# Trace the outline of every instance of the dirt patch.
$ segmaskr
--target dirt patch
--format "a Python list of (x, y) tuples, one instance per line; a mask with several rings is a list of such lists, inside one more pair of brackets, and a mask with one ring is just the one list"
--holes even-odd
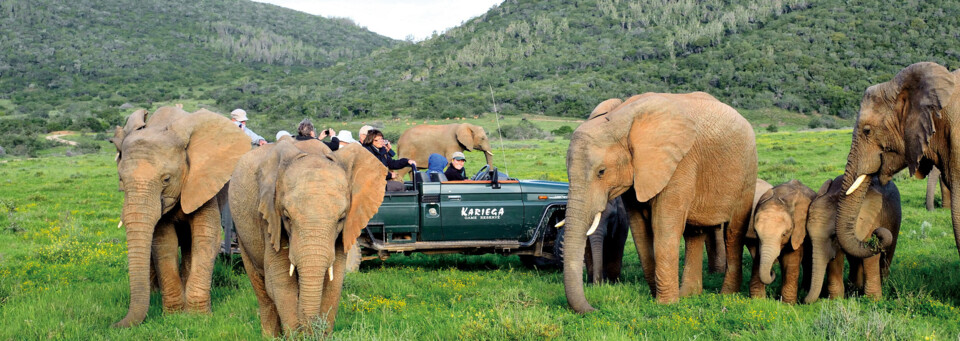
[(69, 131), (56, 131), (50, 133), (45, 139), (73, 146), (77, 146), (77, 142), (63, 139), (61, 137), (69, 135), (73, 135), (77, 132)]

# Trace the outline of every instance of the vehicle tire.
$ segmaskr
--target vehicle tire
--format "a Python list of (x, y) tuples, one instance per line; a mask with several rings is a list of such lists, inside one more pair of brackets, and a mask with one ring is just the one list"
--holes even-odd
[(346, 265), (346, 273), (357, 272), (362, 261), (362, 256), (359, 245), (354, 245), (351, 250), (347, 252)]

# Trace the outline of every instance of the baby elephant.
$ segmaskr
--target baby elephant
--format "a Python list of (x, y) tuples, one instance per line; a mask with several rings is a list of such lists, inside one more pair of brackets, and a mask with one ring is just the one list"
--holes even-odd
[[(882, 186), (877, 177), (873, 177), (857, 216), (855, 231), (857, 238), (864, 240), (873, 235), (878, 237), (882, 253), (865, 259), (849, 257), (851, 280), (856, 287), (863, 287), (865, 295), (877, 299), (882, 298), (881, 281), (887, 277), (894, 253), (901, 222), (901, 212), (899, 191), (892, 181)], [(806, 304), (814, 302), (820, 297), (825, 275), (826, 273), (829, 298), (842, 298), (844, 294), (843, 273), (844, 254), (836, 238), (837, 207), (840, 196), (845, 195), (842, 189), (842, 175), (832, 180), (827, 180), (821, 187), (809, 208), (807, 226), (812, 252), (811, 287), (805, 300)]]
[(764, 193), (755, 207), (754, 219), (747, 232), (747, 237), (758, 251), (754, 252), (753, 272), (750, 284), (751, 297), (760, 298), (765, 297), (765, 286), (771, 284), (775, 277), (772, 270), (773, 263), (779, 259), (782, 273), (784, 277), (781, 289), (781, 301), (788, 303), (797, 303), (800, 269), (803, 253), (803, 243), (807, 233), (806, 225), (808, 208), (817, 193), (797, 180), (793, 180), (776, 186)]
[(285, 138), (276, 143), (257, 148), (241, 158), (232, 176), (229, 195), (244, 265), (258, 300), (263, 335), (276, 337), (280, 332), (307, 326), (321, 318), (325, 319), (328, 333), (334, 324), (344, 279), (346, 255), (369, 220), (378, 210), (384, 195), (387, 169), (369, 152), (358, 144), (351, 144), (333, 153), (317, 139), (293, 143), (291, 138)]
[(588, 274), (587, 278), (589, 284), (599, 284), (604, 281), (619, 282), (622, 266), (622, 261), (625, 244), (630, 228), (626, 210), (620, 196), (609, 201), (606, 208), (603, 212), (597, 230), (587, 237), (585, 262)]

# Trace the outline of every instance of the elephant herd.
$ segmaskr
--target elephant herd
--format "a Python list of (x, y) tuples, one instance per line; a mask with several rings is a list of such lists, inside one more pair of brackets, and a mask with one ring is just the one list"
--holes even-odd
[[(899, 191), (890, 179), (904, 167), (920, 179), (937, 169), (945, 190), (960, 182), (960, 134), (951, 134), (960, 124), (960, 76), (935, 63), (918, 63), (901, 70), (892, 80), (869, 87), (862, 98), (844, 174), (824, 182), (817, 192), (796, 180), (775, 186), (758, 179), (755, 137), (753, 127), (734, 109), (704, 92), (681, 94), (649, 93), (602, 102), (572, 134), (566, 160), (569, 188), (564, 231), (563, 281), (568, 304), (578, 314), (594, 310), (583, 293), (584, 250), (612, 250), (601, 257), (588, 257), (590, 282), (619, 277), (619, 261), (628, 229), (632, 235), (646, 280), (657, 302), (670, 303), (702, 291), (702, 250), (707, 246), (712, 270), (725, 272), (721, 293), (740, 292), (744, 245), (754, 259), (748, 291), (755, 297), (762, 297), (773, 280), (772, 265), (779, 260), (784, 278), (780, 299), (796, 303), (799, 287), (806, 286), (808, 303), (819, 299), (825, 279), (829, 297), (843, 296), (843, 259), (850, 261), (850, 277), (869, 297), (881, 297), (880, 283), (889, 272), (901, 220)], [(121, 225), (126, 224), (131, 300), (127, 316), (114, 325), (124, 327), (142, 323), (147, 313), (151, 286), (159, 286), (164, 311), (210, 312), (211, 275), (219, 236), (220, 207), (229, 202), (238, 234), (244, 266), (257, 296), (263, 333), (272, 337), (324, 319), (329, 333), (335, 320), (345, 273), (345, 260), (359, 233), (382, 204), (387, 170), (367, 149), (351, 144), (333, 152), (318, 140), (294, 141), (288, 137), (250, 152), (250, 140), (225, 117), (205, 110), (190, 114), (176, 107), (162, 107), (151, 114), (139, 109), (114, 131), (120, 187), (125, 193)], [(447, 149), (484, 150), (490, 164), (489, 143), (483, 130), (464, 127), (421, 127), (421, 134), (457, 140)], [(960, 246), (959, 191), (944, 191), (944, 202), (951, 207), (955, 237)], [(598, 232), (621, 244), (620, 253), (591, 237)], [(414, 158), (431, 144), (404, 149), (401, 137), (400, 152)], [(685, 264), (681, 278), (679, 252), (681, 239), (685, 245)], [(800, 266), (810, 269), (801, 280)]]

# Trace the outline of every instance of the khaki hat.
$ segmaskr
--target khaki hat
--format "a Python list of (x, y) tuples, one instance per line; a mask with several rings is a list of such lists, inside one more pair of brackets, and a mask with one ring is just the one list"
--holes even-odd
[(234, 110), (230, 113), (231, 119), (242, 122), (248, 120), (246, 114), (245, 110), (239, 108)]
[(461, 152), (454, 152), (452, 155), (451, 159), (456, 160), (461, 160), (465, 161), (465, 155)]
[(367, 125), (365, 125), (361, 127), (358, 132), (359, 135), (366, 135), (367, 133), (370, 129), (374, 129), (374, 127)]

